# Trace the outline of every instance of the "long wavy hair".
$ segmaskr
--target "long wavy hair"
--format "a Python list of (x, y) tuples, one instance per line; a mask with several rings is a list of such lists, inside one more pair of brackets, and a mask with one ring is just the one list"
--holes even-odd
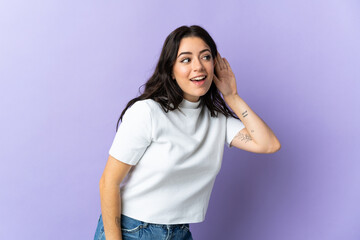
[[(125, 108), (122, 112), (117, 123), (116, 130), (117, 131), (120, 121), (128, 108), (138, 101), (146, 99), (152, 99), (160, 104), (165, 112), (176, 110), (183, 99), (183, 92), (177, 83), (177, 82), (172, 79), (172, 73), (181, 40), (186, 37), (199, 37), (210, 47), (212, 58), (215, 59), (217, 55), (217, 48), (215, 42), (206, 30), (196, 24), (191, 26), (182, 26), (176, 29), (168, 35), (163, 45), (161, 53), (153, 75), (149, 79), (143, 86), (145, 85), (144, 92), (139, 96), (129, 101)], [(239, 119), (227, 106), (215, 84), (214, 80), (206, 94), (200, 97), (200, 105), (206, 105), (210, 112), (212, 117), (217, 117), (219, 111), (227, 117), (230, 116)]]

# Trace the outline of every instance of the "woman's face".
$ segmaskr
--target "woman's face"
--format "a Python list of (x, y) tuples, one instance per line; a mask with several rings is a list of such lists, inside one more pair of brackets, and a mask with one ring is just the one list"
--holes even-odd
[(214, 69), (214, 61), (212, 57), (210, 48), (201, 38), (197, 37), (184, 37), (180, 42), (179, 48), (173, 69), (173, 73), (172, 78), (175, 78), (177, 83), (183, 91), (185, 99), (189, 101), (194, 102), (198, 101), (200, 96), (204, 96), (210, 87), (213, 79)]

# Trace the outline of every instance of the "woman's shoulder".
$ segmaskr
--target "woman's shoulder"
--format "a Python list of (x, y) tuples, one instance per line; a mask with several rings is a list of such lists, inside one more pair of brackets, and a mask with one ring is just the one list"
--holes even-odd
[(153, 99), (143, 99), (145, 100), (140, 100), (136, 102), (137, 104), (147, 108), (152, 111), (157, 104)]
[(144, 100), (139, 100), (134, 103), (131, 107), (137, 110), (142, 111), (146, 111), (150, 113), (151, 114), (153, 114), (161, 110), (161, 106), (159, 103), (152, 99), (142, 99)]

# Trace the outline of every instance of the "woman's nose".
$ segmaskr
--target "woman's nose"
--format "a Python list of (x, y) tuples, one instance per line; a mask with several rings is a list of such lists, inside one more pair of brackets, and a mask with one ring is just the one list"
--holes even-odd
[(203, 70), (203, 65), (201, 61), (199, 59), (195, 58), (193, 61), (193, 70), (195, 70), (199, 71)]

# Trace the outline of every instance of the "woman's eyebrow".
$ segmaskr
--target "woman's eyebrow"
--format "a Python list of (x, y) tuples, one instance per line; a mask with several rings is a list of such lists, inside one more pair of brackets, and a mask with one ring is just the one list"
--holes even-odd
[[(192, 54), (192, 52), (183, 52), (179, 54), (177, 58), (181, 55), (186, 54)], [(206, 51), (209, 51), (210, 53), (212, 52), (208, 49), (204, 49), (200, 51), (200, 54)]]

